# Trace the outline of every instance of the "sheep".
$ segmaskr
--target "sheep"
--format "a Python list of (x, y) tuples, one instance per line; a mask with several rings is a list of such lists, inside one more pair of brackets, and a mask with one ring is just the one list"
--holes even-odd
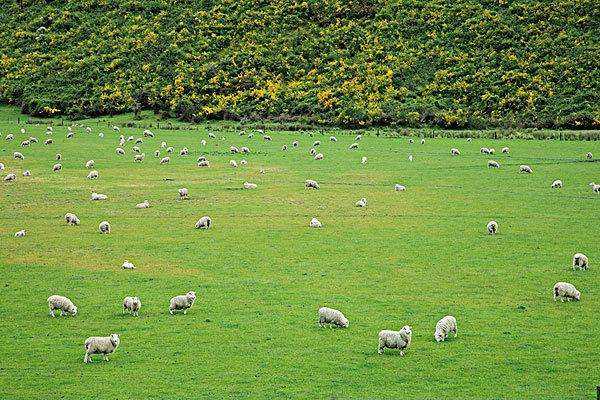
[(413, 156), (411, 153), (408, 158), (409, 162), (412, 162), (413, 160)]
[(551, 185), (551, 188), (561, 188), (563, 187), (563, 183), (562, 181), (557, 179), (558, 180), (554, 180)]
[(14, 237), (24, 237), (26, 234), (26, 230), (22, 229), (24, 230), (17, 231), (14, 235)]
[(341, 311), (334, 309), (326, 307), (321, 307), (318, 311), (318, 322), (320, 327), (323, 327), (327, 324), (341, 328), (348, 328), (349, 324), (348, 320)]
[(410, 140), (409, 138), (409, 142), (408, 140), (409, 144), (414, 144), (414, 140), (411, 138)]
[(299, 141), (296, 140), (292, 142), (292, 146), (295, 148), (297, 148), (299, 145)]
[(80, 224), (80, 220), (79, 219), (75, 214), (71, 213), (66, 213), (64, 217), (65, 220), (68, 225), (71, 225), (76, 226)]
[(143, 144), (143, 140), (142, 138), (138, 138), (135, 140), (135, 144), (138, 145), (139, 145)]
[(358, 134), (355, 138), (355, 142), (357, 142), (361, 140), (362, 139), (362, 135), (360, 134)]
[(363, 156), (361, 159), (361, 164), (366, 164), (368, 160), (366, 156)]
[(4, 170), (5, 169), (5, 165), (2, 163), (0, 163), (0, 171)]
[(234, 160), (230, 160), (229, 164), (230, 164), (231, 167), (236, 168), (238, 167), (238, 165), (236, 161)]
[(10, 141), (14, 140), (14, 135), (12, 134), (7, 134), (5, 138), (6, 141)]
[(200, 144), (202, 145), (200, 146), (206, 146), (206, 142), (207, 144), (206, 140), (202, 139), (204, 140), (201, 140)]
[(248, 182), (244, 182), (243, 187), (245, 189), (256, 189), (257, 187), (257, 185), (253, 183)]
[(488, 168), (500, 168), (500, 164), (496, 161), (493, 160), (489, 160), (487, 164)]
[(314, 180), (308, 179), (305, 182), (305, 189), (319, 189), (320, 187), (318, 183)]
[(132, 151), (139, 154), (141, 151), (140, 147), (136, 146), (133, 146), (132, 149)]
[(59, 153), (58, 152), (55, 156), (55, 160), (58, 161), (60, 161), (62, 159), (62, 155)]
[(167, 156), (163, 157), (160, 161), (161, 166), (163, 164), (168, 164), (170, 161), (170, 157)]
[(102, 221), (99, 225), (99, 230), (101, 234), (110, 234), (110, 230), (111, 230), (109, 222), (105, 221)]
[(209, 161), (205, 160), (201, 161), (200, 160), (197, 164), (198, 167), (210, 167), (210, 165)]
[(85, 168), (90, 169), (94, 168), (95, 164), (94, 160), (88, 160), (85, 164)]
[(140, 209), (145, 209), (150, 207), (149, 201), (148, 200), (144, 200), (143, 202), (136, 204), (135, 208)]
[(315, 149), (313, 148), (312, 147), (309, 151), (309, 153), (311, 156), (315, 156), (317, 153)]
[(486, 147), (482, 147), (480, 150), (481, 153), (484, 154), (490, 154), (490, 149)]
[(128, 311), (134, 316), (139, 316), (139, 311), (141, 307), (141, 302), (139, 298), (137, 297), (131, 297), (129, 296), (124, 298), (123, 303), (123, 307), (122, 314), (123, 314), (127, 311)]
[(583, 270), (587, 270), (589, 265), (589, 262), (588, 258), (585, 254), (581, 253), (577, 253), (573, 256), (572, 265), (574, 270), (578, 268)]
[(246, 160), (245, 159), (241, 159), (243, 160), (240, 160), (240, 165), (245, 166), (248, 164)]
[(132, 136), (128, 136), (127, 141), (133, 141), (134, 139), (134, 137)]
[(244, 146), (240, 148), (240, 153), (244, 154), (248, 154), (250, 153), (250, 149), (248, 147)]
[(488, 234), (493, 235), (495, 235), (498, 231), (498, 224), (496, 221), (492, 220), (486, 225)]
[(576, 289), (574, 285), (566, 282), (558, 282), (554, 285), (553, 292), (553, 297), (555, 302), (559, 297), (562, 303), (565, 299), (568, 301), (573, 300), (580, 301), (580, 292)]
[(592, 160), (593, 158), (593, 154), (591, 152), (587, 152), (586, 154), (586, 158), (589, 160)]
[(160, 148), (164, 148), (163, 149), (167, 147), (167, 143), (164, 141), (162, 141), (160, 147)]
[(189, 195), (188, 189), (184, 187), (185, 188), (182, 188), (178, 189), (178, 194), (179, 192), (180, 199), (188, 199), (188, 193)]
[(93, 192), (91, 195), (91, 200), (96, 201), (105, 200), (107, 199), (107, 195), (103, 194), (98, 194), (100, 193)]
[(104, 138), (104, 133), (100, 132), (98, 135), (98, 137), (103, 138)]
[(86, 126), (86, 133), (91, 133), (92, 132), (92, 128), (88, 126), (87, 128)]
[(367, 202), (366, 198), (362, 198), (355, 203), (356, 207), (366, 207), (367, 203)]
[(135, 269), (135, 265), (127, 260), (125, 260), (122, 265), (122, 269), (131, 270)]
[(321, 141), (318, 140), (313, 143), (313, 147), (316, 147), (321, 145)]
[(263, 138), (265, 141), (272, 141), (272, 140), (271, 136), (268, 135), (264, 135)]
[(319, 153), (314, 156), (314, 160), (323, 160), (324, 156), (322, 153)]
[(589, 185), (594, 193), (599, 194), (600, 194), (600, 184), (597, 184), (593, 182), (592, 181)]
[(23, 171), (22, 175), (25, 177), (29, 177), (31, 176), (31, 172), (28, 170), (24, 170), (26, 171)]
[(125, 153), (125, 152), (122, 147), (117, 147), (115, 150), (116, 154), (119, 155), (124, 155)]
[(74, 132), (70, 131), (72, 132), (68, 132), (66, 136), (67, 139), (72, 139), (74, 136)]
[(192, 307), (196, 299), (196, 295), (194, 291), (189, 291), (187, 294), (183, 295), (176, 296), (170, 299), (169, 312), (172, 316), (174, 311), (179, 310), (183, 310), (184, 315), (186, 314), (188, 309)]
[(495, 149), (493, 148), (489, 148), (489, 153), (487, 154), (495, 154)]
[(28, 147), (30, 146), (30, 142), (29, 140), (25, 140), (21, 142), (20, 145), (22, 147)]
[(4, 181), (9, 182), (16, 180), (16, 174), (13, 173), (9, 173), (4, 177)]
[(49, 145), (53, 143), (53, 140), (50, 138), (49, 138), (44, 141), (44, 145)]
[(160, 150), (155, 150), (154, 153), (154, 157), (158, 158), (159, 156), (160, 158)]
[(451, 148), (451, 150), (450, 151), (452, 156), (459, 156), (461, 154), (459, 150), (460, 149), (455, 148)]
[(22, 153), (18, 152), (14, 152), (13, 154), (13, 158), (16, 159), (24, 160), (24, 157)]
[(54, 172), (58, 172), (62, 170), (62, 165), (59, 163), (57, 163), (53, 165), (52, 170)]
[(90, 337), (86, 339), (84, 346), (85, 350), (84, 363), (91, 363), (91, 355), (96, 354), (102, 354), (105, 361), (108, 361), (108, 355), (113, 353), (118, 347), (120, 343), (120, 339), (118, 334), (114, 333), (107, 337)]
[(530, 166), (526, 165), (520, 165), (519, 170), (520, 173), (526, 173), (531, 174), (532, 172), (532, 168)]
[(505, 154), (509, 154), (510, 150), (509, 147), (504, 147), (501, 149), (501, 153)]
[(405, 352), (411, 344), (412, 334), (411, 327), (407, 325), (403, 327), (400, 331), (384, 330), (380, 331), (378, 335), (379, 342), (378, 347), (378, 354), (383, 354), (384, 348), (396, 349), (400, 350), (399, 356), (404, 356)]
[(313, 217), (310, 222), (309, 225), (309, 227), (314, 228), (322, 228), (322, 225), (320, 221), (315, 217)]
[(20, 134), (25, 134), (26, 131), (25, 128), (21, 128), (20, 132), (22, 133)]
[(254, 135), (253, 133), (249, 133), (248, 136), (249, 139), (251, 139), (255, 136)]
[(423, 138), (422, 137), (420, 142), (422, 146), (423, 145), (425, 144), (425, 139)]
[(126, 141), (124, 137), (122, 135), (119, 141), (119, 145), (122, 146), (124, 145)]
[(213, 139), (216, 138), (215, 134), (211, 132), (209, 132), (208, 135), (208, 137)]
[(49, 313), (51, 317), (55, 317), (55, 310), (60, 310), (60, 316), (70, 315), (74, 317), (77, 313), (77, 308), (72, 301), (68, 298), (63, 296), (57, 295), (51, 295), (47, 300), (49, 309)]
[(166, 151), (168, 154), (172, 154), (174, 151), (174, 147), (170, 146), (172, 147), (168, 147), (166, 150)]
[(145, 137), (149, 137), (153, 138), (154, 137), (154, 133), (147, 129), (146, 128), (143, 132), (143, 136)]
[(448, 315), (444, 317), (437, 322), (435, 330), (434, 337), (437, 342), (445, 341), (449, 333), (453, 333), (455, 338), (457, 335), (457, 326), (456, 317)]
[(132, 161), (140, 163), (145, 159), (145, 153), (141, 153), (143, 154), (138, 154), (134, 156), (134, 160)]
[(187, 156), (189, 153), (189, 151), (187, 147), (185, 147), (180, 150), (180, 156)]
[(30, 137), (29, 139), (30, 143), (38, 143), (38, 139), (35, 137)]
[(470, 138), (469, 136), (466, 140), (468, 141), (466, 142), (471, 142), (472, 140), (471, 136)]
[(399, 184), (395, 184), (394, 189), (396, 191), (405, 191), (406, 189), (407, 188), (403, 185)]
[(88, 173), (87, 178), (88, 179), (92, 180), (93, 179), (98, 179), (99, 175), (99, 172), (95, 170), (93, 170)]
[(336, 142), (338, 141), (336, 137), (334, 136), (330, 136), (329, 140), (332, 142)]
[(197, 229), (208, 229), (211, 227), (212, 223), (212, 221), (210, 217), (208, 216), (203, 216), (196, 222), (195, 227)]
[(353, 143), (349, 146), (349, 150), (358, 149), (358, 145), (359, 147), (358, 143), (355, 142)]

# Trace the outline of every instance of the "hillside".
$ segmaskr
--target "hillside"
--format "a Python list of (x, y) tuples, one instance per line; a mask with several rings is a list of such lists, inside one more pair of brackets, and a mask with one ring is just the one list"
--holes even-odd
[(382, 1), (335, 0), (317, 1), (188, 1), (142, 0), (123, 1), (89, 0), (72, 2), (23, 0), (3, 3), (0, 20), (0, 101), (21, 106), (24, 112), (35, 115), (65, 114), (75, 117), (110, 114), (147, 109), (190, 121), (214, 118), (300, 120), (348, 126), (387, 125), (434, 125), (448, 128), (531, 127), (600, 128), (600, 6), (596, 0), (518, 1), (420, 0)]

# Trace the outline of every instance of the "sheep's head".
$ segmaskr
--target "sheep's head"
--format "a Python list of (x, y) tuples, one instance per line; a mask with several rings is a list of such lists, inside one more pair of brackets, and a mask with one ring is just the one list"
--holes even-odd
[(69, 313), (73, 316), (75, 316), (76, 315), (78, 311), (76, 306), (74, 305), (72, 305), (69, 310)]
[(443, 336), (442, 333), (437, 330), (436, 331), (434, 335), (434, 339), (435, 337), (436, 342), (441, 342), (443, 340)]
[(580, 292), (576, 290), (575, 292), (574, 299), (578, 301), (580, 300)]
[(186, 296), (187, 297), (192, 300), (195, 300), (196, 299), (196, 295), (194, 291), (191, 291), (187, 293)]
[(115, 346), (115, 348), (119, 346), (120, 342), (120, 339), (118, 334), (113, 333), (113, 334), (110, 335), (110, 339), (111, 343)]
[(408, 326), (404, 326), (401, 330), (402, 331), (408, 336), (410, 336), (412, 333), (411, 327), (407, 325)]
[(341, 322), (341, 326), (345, 328), (348, 328), (349, 324), (349, 320), (345, 317), (342, 317), (340, 321)]

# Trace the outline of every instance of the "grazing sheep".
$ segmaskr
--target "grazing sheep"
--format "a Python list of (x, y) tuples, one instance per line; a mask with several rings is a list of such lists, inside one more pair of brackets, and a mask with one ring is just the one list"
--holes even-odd
[(29, 139), (30, 143), (38, 143), (38, 139), (35, 137), (30, 137)]
[(230, 162), (229, 163), (231, 167), (237, 168), (238, 166), (237, 162), (234, 160), (230, 160)]
[(257, 185), (253, 183), (248, 182), (244, 182), (243, 187), (245, 189), (256, 189), (257, 187)]
[(76, 226), (80, 224), (80, 220), (79, 219), (75, 214), (71, 213), (66, 213), (64, 217), (65, 220), (68, 225), (71, 225)]
[(66, 136), (67, 139), (72, 139), (74, 136), (74, 132), (70, 131), (72, 132), (68, 132)]
[(593, 158), (593, 154), (591, 152), (587, 152), (586, 154), (586, 158), (589, 160), (592, 160)]
[(132, 151), (139, 154), (141, 151), (140, 147), (136, 146), (133, 146), (132, 149)]
[(189, 153), (189, 151), (187, 147), (185, 147), (180, 150), (180, 156), (187, 156)]
[(315, 155), (314, 158), (316, 160), (323, 160), (324, 156), (322, 153), (319, 153)]
[(125, 152), (122, 147), (117, 147), (115, 151), (117, 155), (124, 155), (125, 153)]
[(412, 331), (410, 326), (405, 326), (399, 331), (383, 330), (379, 332), (378, 339), (379, 339), (378, 350), (378, 354), (383, 354), (384, 348), (396, 349), (400, 349), (400, 356), (404, 356), (404, 351), (407, 350), (411, 343), (412, 335)]
[(329, 140), (332, 142), (336, 142), (338, 141), (336, 137), (334, 136), (330, 136)]
[(318, 183), (314, 180), (308, 179), (305, 182), (305, 189), (319, 189), (320, 187)]
[(75, 316), (77, 313), (77, 308), (72, 301), (68, 298), (63, 296), (57, 295), (52, 295), (47, 299), (49, 310), (50, 316), (55, 317), (55, 310), (60, 310), (60, 316), (68, 315)]
[(85, 350), (84, 363), (91, 363), (91, 355), (96, 354), (102, 354), (105, 361), (108, 361), (108, 355), (113, 353), (118, 347), (120, 343), (119, 335), (113, 333), (107, 337), (89, 337), (85, 342), (84, 346)]
[(187, 188), (181, 188), (179, 189), (178, 190), (178, 194), (179, 192), (180, 199), (188, 199), (188, 195), (189, 193)]
[(520, 165), (519, 170), (520, 173), (528, 173), (528, 174), (532, 173), (532, 168), (530, 166), (526, 165)]
[(234, 146), (230, 146), (230, 152), (231, 154), (235, 154), (239, 153), (239, 151), (238, 147)]
[(349, 147), (349, 150), (358, 149), (358, 145), (359, 147), (358, 143), (354, 142), (356, 143), (352, 143)]
[(134, 156), (134, 162), (143, 162), (143, 161), (145, 158), (145, 153), (141, 153), (143, 154), (138, 154)]
[(200, 160), (197, 164), (198, 167), (210, 167), (210, 165), (209, 161), (205, 160), (201, 161)]
[(413, 160), (413, 156), (411, 153), (408, 158), (409, 162), (412, 162)]
[(264, 135), (263, 138), (265, 141), (270, 141), (273, 139), (268, 135)]
[(250, 153), (250, 149), (249, 148), (244, 146), (240, 148), (240, 152), (243, 154), (248, 154)]
[(412, 138), (410, 139), (409, 140), (409, 144), (414, 144), (414, 140)]
[(509, 154), (510, 150), (509, 147), (504, 147), (501, 149), (501, 153), (505, 154)]
[(200, 146), (206, 146), (206, 142), (207, 144), (206, 140), (202, 139), (204, 140), (201, 140), (200, 144), (202, 145)]
[(316, 147), (321, 145), (321, 141), (318, 140), (313, 143), (313, 147)]
[(122, 265), (122, 269), (131, 270), (135, 269), (135, 265), (127, 260), (126, 259)]
[(486, 147), (482, 147), (480, 150), (481, 153), (484, 154), (490, 154), (490, 149)]
[(129, 296), (124, 298), (123, 303), (123, 309), (122, 314), (123, 314), (127, 311), (128, 311), (134, 316), (139, 316), (139, 311), (141, 307), (141, 302), (139, 298), (137, 297), (129, 297)]
[(4, 181), (8, 182), (16, 180), (16, 174), (12, 173), (8, 173), (4, 178)]
[(572, 265), (574, 270), (578, 268), (583, 270), (587, 270), (589, 265), (589, 262), (588, 258), (585, 254), (581, 253), (577, 253), (573, 256)]
[(366, 164), (368, 159), (366, 158), (368, 157), (364, 156), (361, 158), (361, 164)]
[(155, 150), (154, 153), (154, 157), (158, 158), (159, 156), (160, 158), (160, 150)]
[(24, 237), (26, 234), (26, 230), (22, 229), (24, 230), (17, 231), (14, 235), (14, 237)]
[(4, 170), (5, 169), (5, 165), (2, 163), (0, 163), (0, 171)]
[(143, 136), (145, 137), (149, 137), (153, 138), (154, 137), (154, 133), (147, 129), (146, 128), (143, 132)]
[(25, 140), (21, 142), (20, 145), (22, 147), (28, 147), (30, 146), (30, 142), (29, 140)]
[(22, 153), (18, 152), (14, 152), (13, 154), (13, 158), (15, 159), (19, 159), (24, 160), (24, 157)]
[(490, 168), (500, 168), (500, 164), (496, 161), (492, 160), (489, 160), (487, 165), (489, 169)]
[(454, 156), (459, 156), (461, 154), (459, 150), (456, 148), (452, 148), (451, 151), (451, 155)]
[(366, 198), (361, 198), (360, 200), (355, 203), (356, 207), (366, 207), (367, 203), (367, 202)]
[(134, 139), (134, 137), (132, 136), (128, 136), (127, 141), (133, 141)]
[(287, 151), (288, 147), (285, 143), (282, 147), (282, 151)]
[(135, 144), (138, 145), (139, 145), (143, 144), (143, 140), (142, 138), (138, 138), (135, 140)]
[(315, 156), (317, 152), (316, 151), (314, 148), (312, 148), (309, 150), (309, 154), (312, 156)]
[(292, 145), (295, 149), (296, 148), (299, 146), (299, 141), (295, 140), (296, 141), (293, 141)]
[(166, 150), (166, 151), (168, 154), (172, 154), (174, 151), (174, 147), (170, 146), (172, 147), (168, 147)]
[(167, 147), (167, 143), (164, 141), (162, 141), (160, 147), (164, 149), (165, 148)]
[(196, 222), (195, 227), (197, 229), (208, 229), (211, 227), (212, 223), (212, 221), (210, 217), (208, 216), (203, 216)]
[(243, 159), (240, 161), (240, 165), (245, 166), (248, 164), (246, 160), (244, 159)]
[(468, 141), (466, 142), (471, 142), (472, 140), (471, 136), (470, 138), (469, 136), (466, 140)]
[(425, 144), (425, 139), (423, 138), (421, 138), (421, 142), (420, 140), (421, 145)]
[(124, 145), (126, 141), (124, 137), (121, 137), (119, 141), (119, 145), (122, 146)]
[(110, 226), (109, 222), (105, 221), (102, 221), (99, 225), (99, 230), (101, 234), (109, 234), (111, 229)]
[(26, 171), (23, 171), (22, 175), (25, 177), (29, 177), (31, 176), (31, 172), (28, 170), (24, 170)]
[(358, 134), (355, 138), (355, 142), (357, 142), (361, 140), (362, 139), (362, 135), (360, 134)]
[(148, 200), (144, 200), (143, 202), (136, 204), (135, 208), (136, 207), (138, 209), (145, 209), (150, 207), (150, 204)]
[(62, 165), (59, 163), (57, 163), (53, 165), (52, 171), (54, 172), (58, 172), (62, 170)]
[(320, 327), (324, 327), (326, 324), (342, 328), (348, 328), (349, 322), (347, 318), (338, 310), (326, 307), (321, 307), (318, 311), (318, 322)]
[(445, 341), (449, 333), (453, 333), (455, 338), (457, 335), (457, 323), (455, 317), (449, 315), (444, 317), (437, 322), (435, 330), (434, 337), (437, 342)]
[(183, 310), (183, 313), (186, 314), (188, 309), (192, 307), (196, 299), (196, 295), (194, 291), (190, 291), (186, 294), (173, 297), (170, 301), (169, 312), (172, 316), (174, 311), (179, 310)]
[(104, 133), (100, 132), (98, 135), (98, 137), (103, 138), (104, 138)]
[(599, 194), (600, 194), (600, 184), (597, 184), (593, 182), (592, 181), (589, 185), (594, 193)]
[(208, 135), (208, 137), (213, 139), (216, 138), (215, 134), (211, 132), (209, 132)]
[(493, 148), (489, 148), (489, 154), (495, 154), (495, 149)]
[(96, 201), (105, 200), (107, 199), (107, 195), (103, 194), (98, 194), (100, 193), (93, 192), (91, 195), (91, 200)]
[(10, 141), (14, 140), (14, 135), (12, 134), (7, 134), (5, 138), (6, 141)]
[(554, 180), (551, 185), (551, 188), (562, 188), (563, 186), (563, 182), (560, 180)]
[(85, 164), (85, 168), (90, 169), (94, 168), (95, 164), (94, 160), (88, 160)]
[(60, 161), (62, 159), (62, 155), (59, 153), (58, 152), (55, 156), (55, 160)]
[(554, 285), (553, 292), (553, 297), (555, 302), (559, 297), (562, 303), (565, 299), (568, 301), (573, 300), (580, 301), (580, 292), (576, 289), (574, 285), (566, 282), (558, 282)]
[(309, 225), (309, 227), (314, 228), (321, 228), (322, 226), (321, 222), (315, 217), (313, 217), (310, 222)]
[(394, 189), (396, 191), (405, 191), (406, 189), (407, 188), (403, 185), (399, 184), (395, 184)]
[(167, 157), (163, 157), (160, 161), (160, 164), (166, 164), (170, 162), (170, 157), (166, 156)]
[(249, 139), (251, 139), (255, 136), (254, 135), (253, 133), (249, 133), (248, 136)]
[(489, 222), (486, 227), (487, 227), (488, 234), (493, 235), (495, 235), (498, 231), (498, 223), (495, 221), (493, 220)]
[(87, 178), (91, 180), (92, 179), (98, 179), (99, 175), (99, 172), (95, 170), (93, 170), (88, 173)]
[(50, 138), (49, 138), (44, 141), (44, 145), (49, 145), (53, 143), (53, 140)]

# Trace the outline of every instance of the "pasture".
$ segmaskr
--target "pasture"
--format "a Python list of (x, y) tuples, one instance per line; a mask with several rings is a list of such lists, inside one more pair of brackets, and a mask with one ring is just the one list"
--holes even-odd
[[(587, 184), (600, 180), (600, 163), (585, 161), (586, 151), (600, 157), (600, 142), (571, 141), (430, 139), (410, 144), (407, 137), (385, 138), (366, 130), (357, 150), (347, 150), (358, 132), (335, 130), (338, 142), (329, 142), (330, 132), (267, 131), (273, 141), (239, 135), (234, 126), (217, 123), (174, 130), (152, 129), (156, 137), (143, 139), (144, 162), (133, 164), (132, 141), (124, 144), (125, 156), (115, 154), (119, 135), (108, 126), (124, 122), (124, 117), (76, 121), (92, 127), (91, 134), (76, 126), (74, 139), (66, 139), (66, 126), (55, 126), (53, 136), (45, 135), (46, 126), (0, 121), (0, 161), (18, 178), (13, 182), (0, 181), (0, 266), (4, 277), (0, 297), (0, 399), (251, 398), (297, 398), (592, 399), (600, 382), (600, 284), (600, 199)], [(91, 364), (83, 364), (83, 341), (89, 336), (106, 336), (112, 333), (121, 335), (121, 345), (106, 363), (96, 356)], [(413, 327), (412, 344), (403, 358), (393, 349), (377, 355), (377, 333), (382, 329), (399, 330), (404, 324)], [(351, 322), (348, 329), (318, 328), (316, 313), (320, 305), (341, 309)], [(76, 317), (49, 318), (46, 300), (52, 293), (67, 296), (79, 307)], [(458, 319), (458, 337), (437, 344), (433, 337), (436, 321), (449, 313)], [(169, 298), (194, 290), (199, 298), (186, 315), (168, 315)], [(572, 283), (582, 292), (580, 302), (553, 302), (552, 287), (558, 280)], [(139, 296), (143, 304), (138, 318), (120, 312), (124, 296)], [(163, 165), (152, 155), (163, 140), (176, 149), (169, 164)], [(590, 257), (590, 270), (573, 272), (570, 259), (578, 251)], [(100, 179), (88, 181), (84, 163), (93, 158)], [(214, 223), (209, 230), (194, 230), (195, 221), (208, 214)], [(325, 159), (316, 162), (308, 153), (315, 139)], [(80, 226), (68, 226), (62, 217), (69, 211), (81, 218)], [(485, 225), (491, 220), (499, 221), (499, 234), (488, 236)], [(230, 145), (250, 147), (249, 155), (229, 154)], [(121, 135), (142, 137), (142, 129), (121, 127)], [(97, 224), (109, 220), (113, 232), (101, 236)], [(62, 153), (62, 172), (52, 172), (56, 153)], [(318, 180), (320, 190), (304, 190), (305, 179)], [(205, 154), (212, 167), (197, 168), (196, 158)], [(40, 141), (22, 150), (20, 142), (31, 135)], [(91, 191), (107, 194), (107, 201), (90, 201)], [(532, 165), (533, 174), (519, 174), (519, 164)], [(321, 230), (307, 226), (313, 216), (323, 223)], [(229, 160), (247, 159), (247, 166), (230, 167)], [(177, 190), (185, 186), (190, 199), (180, 201)], [(495, 147), (495, 156), (479, 153), (482, 146)], [(244, 181), (257, 183), (257, 190), (242, 190)], [(124, 259), (136, 264), (134, 270), (120, 269)], [(549, 188), (555, 178), (564, 181), (563, 189)], [(489, 159), (498, 160), (501, 169), (487, 169)], [(148, 199), (150, 209), (136, 209), (134, 205)], [(354, 207), (356, 200), (366, 197), (367, 208)], [(394, 192), (396, 182), (407, 186), (406, 192)], [(13, 151), (23, 152), (25, 160), (13, 160)], [(28, 230), (25, 238), (12, 237), (20, 229)], [(190, 148), (190, 156), (178, 156), (183, 146)], [(452, 146), (461, 150), (461, 156), (450, 156)], [(3, 115), (15, 115), (12, 108), (2, 108)], [(510, 146), (510, 154), (499, 154), (502, 146)], [(14, 142), (3, 139), (10, 132), (16, 136)], [(29, 168), (32, 177), (21, 176)]]

